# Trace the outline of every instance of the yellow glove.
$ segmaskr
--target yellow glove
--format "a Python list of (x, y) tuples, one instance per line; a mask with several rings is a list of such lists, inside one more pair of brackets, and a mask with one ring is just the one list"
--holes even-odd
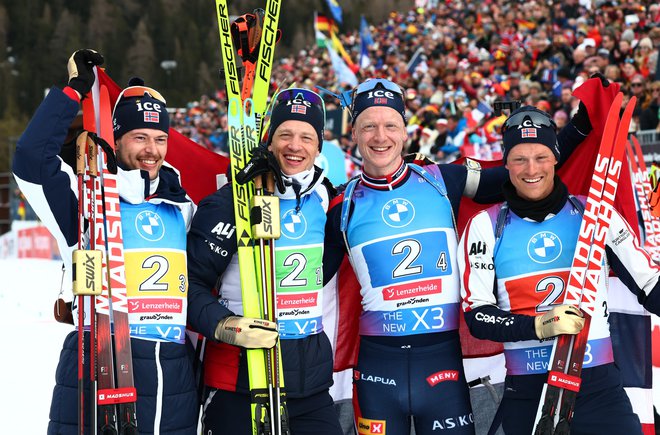
[(563, 334), (576, 334), (580, 332), (584, 326), (585, 320), (582, 311), (578, 308), (572, 305), (562, 305), (556, 307), (544, 314), (536, 316), (535, 321), (535, 327), (536, 335), (541, 339), (553, 337)]

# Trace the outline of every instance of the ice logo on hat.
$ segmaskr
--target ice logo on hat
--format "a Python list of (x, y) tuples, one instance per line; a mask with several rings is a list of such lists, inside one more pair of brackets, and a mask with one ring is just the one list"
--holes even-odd
[(394, 92), (388, 90), (382, 89), (375, 89), (368, 92), (367, 98), (373, 99), (373, 104), (378, 104), (385, 105), (389, 104), (387, 99), (394, 100), (395, 96)]
[(282, 231), (283, 235), (290, 239), (298, 239), (302, 237), (306, 232), (307, 227), (307, 223), (304, 215), (300, 212), (296, 212), (295, 208), (285, 212), (282, 217), (281, 221), (282, 227)]
[(156, 213), (152, 211), (142, 211), (135, 217), (135, 226), (138, 233), (142, 238), (148, 241), (155, 242), (161, 240), (165, 233), (165, 227), (160, 216)]
[(301, 114), (305, 115), (307, 112), (307, 108), (311, 108), (312, 104), (308, 101), (304, 99), (301, 94), (297, 94), (293, 99), (286, 101), (286, 106), (290, 108), (290, 113)]
[(388, 226), (396, 228), (404, 227), (411, 223), (415, 215), (415, 210), (411, 202), (402, 198), (397, 198), (389, 201), (385, 204), (381, 212), (383, 220)]
[(528, 243), (527, 250), (529, 258), (533, 261), (540, 264), (547, 264), (557, 259), (562, 254), (562, 245), (561, 241), (557, 235), (551, 232), (543, 231), (532, 236)]

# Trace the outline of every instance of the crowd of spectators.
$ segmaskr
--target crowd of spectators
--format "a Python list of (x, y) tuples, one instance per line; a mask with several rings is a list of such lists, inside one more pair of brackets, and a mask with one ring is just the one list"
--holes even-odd
[[(370, 30), (374, 42), (369, 48), (369, 65), (356, 71), (359, 80), (375, 77), (386, 77), (398, 83), (404, 91), (408, 111), (409, 137), (408, 151), (419, 151), (438, 161), (449, 161), (460, 155), (489, 159), (500, 158), (499, 127), (505, 118), (495, 116), (492, 110), (495, 100), (518, 100), (551, 113), (560, 128), (577, 111), (577, 102), (571, 95), (573, 90), (594, 73), (600, 73), (613, 82), (619, 83), (625, 95), (638, 97), (631, 130), (659, 130), (660, 78), (658, 54), (660, 46), (660, 5), (653, 1), (528, 0), (452, 1), (427, 0), (424, 7), (404, 12), (392, 12), (384, 23), (372, 23)], [(313, 89), (319, 86), (337, 93), (350, 89), (349, 84), (338, 81), (325, 48), (313, 46), (278, 60), (273, 69), (273, 87), (295, 84)], [(220, 153), (226, 153), (226, 118), (223, 94), (220, 90), (212, 99), (205, 96), (174, 114), (174, 126), (195, 141)], [(356, 31), (340, 33), (340, 40), (357, 65), (360, 55), (360, 33)], [(355, 155), (349, 133), (336, 140), (348, 151)], [(328, 111), (338, 107), (338, 101), (327, 94)]]

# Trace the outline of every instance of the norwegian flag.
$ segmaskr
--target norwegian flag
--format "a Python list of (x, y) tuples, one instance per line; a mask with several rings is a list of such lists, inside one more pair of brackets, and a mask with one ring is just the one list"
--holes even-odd
[(154, 111), (145, 111), (144, 114), (144, 122), (148, 122), (159, 123), (159, 113)]
[(388, 102), (387, 98), (383, 97), (379, 97), (381, 98), (374, 98), (374, 100), (373, 104), (388, 104)]
[(523, 128), (521, 131), (521, 138), (537, 138), (537, 130), (534, 128)]
[(299, 104), (295, 104), (291, 106), (291, 113), (306, 114), (307, 107), (304, 105)]

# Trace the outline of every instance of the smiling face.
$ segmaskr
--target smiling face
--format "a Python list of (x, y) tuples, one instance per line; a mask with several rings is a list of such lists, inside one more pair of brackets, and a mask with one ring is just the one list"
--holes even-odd
[(315, 159), (319, 154), (319, 142), (316, 130), (309, 123), (297, 120), (288, 120), (279, 125), (275, 131), (269, 149), (276, 158), (283, 173), (287, 175), (294, 175), (309, 169), (313, 166)]
[(119, 163), (124, 167), (130, 169), (140, 169), (148, 172), (151, 180), (156, 178), (166, 156), (168, 145), (168, 135), (161, 130), (151, 129), (136, 129), (128, 132), (116, 140), (116, 155)]
[(509, 153), (507, 158), (506, 167), (509, 171), (509, 176), (511, 181), (515, 188), (517, 193), (521, 198), (532, 201), (537, 201), (546, 197), (552, 192), (554, 185), (555, 165), (557, 161), (550, 148), (540, 143), (523, 143), (513, 147)]
[(375, 106), (363, 110), (355, 121), (353, 129), (353, 141), (357, 143), (360, 153), (363, 158), (363, 169), (365, 173), (373, 177), (384, 177), (393, 173), (401, 165), (403, 145), (407, 138), (407, 132), (401, 114), (389, 107), (381, 106)]

